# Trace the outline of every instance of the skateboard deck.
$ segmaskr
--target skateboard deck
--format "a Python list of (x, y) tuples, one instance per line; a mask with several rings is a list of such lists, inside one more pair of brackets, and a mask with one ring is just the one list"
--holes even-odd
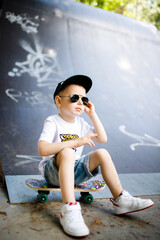
[[(38, 202), (44, 203), (45, 202), (48, 200), (48, 196), (51, 190), (52, 191), (60, 191), (62, 190), (58, 187), (52, 186), (53, 185), (48, 185), (46, 181), (42, 179), (26, 179), (25, 182), (25, 184), (29, 187), (38, 191), (38, 197), (37, 195)], [(104, 181), (96, 180), (92, 181), (90, 181), (84, 182), (75, 186), (74, 191), (76, 192), (80, 192), (81, 194), (81, 198), (87, 203), (91, 203), (93, 200), (93, 196), (88, 192), (93, 192), (102, 190), (104, 189), (106, 185)]]

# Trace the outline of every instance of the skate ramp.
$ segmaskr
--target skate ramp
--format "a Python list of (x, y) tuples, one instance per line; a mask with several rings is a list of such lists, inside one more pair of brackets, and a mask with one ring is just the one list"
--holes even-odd
[[(0, 21), (0, 45), (1, 49), (0, 68), (1, 73), (0, 88), (0, 110), (1, 114), (0, 129), (0, 155), (10, 200), (12, 202), (22, 202), (27, 201), (28, 193), (23, 180), (28, 176), (39, 176), (38, 166), (40, 159), (37, 150), (37, 142), (42, 129), (45, 118), (50, 115), (57, 113), (52, 97), (53, 92), (58, 82), (74, 74), (84, 74), (90, 76), (93, 81), (93, 87), (88, 96), (95, 106), (97, 112), (104, 125), (108, 135), (108, 142), (104, 144), (96, 144), (95, 149), (102, 147), (106, 148), (111, 155), (124, 186), (130, 186), (132, 195), (159, 194), (160, 166), (160, 83), (160, 35), (154, 26), (119, 15), (72, 1), (26, 0), (7, 0), (2, 2), (2, 9)], [(109, 196), (109, 190), (105, 191), (104, 197)], [(89, 147), (85, 147), (84, 153), (90, 151)]]

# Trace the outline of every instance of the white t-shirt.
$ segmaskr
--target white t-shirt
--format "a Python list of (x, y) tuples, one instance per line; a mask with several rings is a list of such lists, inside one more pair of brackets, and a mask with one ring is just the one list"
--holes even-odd
[[(94, 128), (89, 125), (82, 117), (76, 117), (74, 123), (69, 123), (65, 121), (57, 114), (58, 115), (54, 115), (50, 116), (45, 120), (43, 130), (40, 136), (39, 141), (42, 140), (46, 141), (50, 143), (67, 141), (72, 140), (94, 133)], [(51, 156), (45, 156), (39, 165), (39, 171), (40, 169), (42, 175), (44, 176), (44, 169), (45, 163), (54, 155), (49, 155)], [(83, 150), (83, 146), (79, 147), (80, 148), (75, 149), (76, 155), (76, 159), (80, 158), (81, 155)]]

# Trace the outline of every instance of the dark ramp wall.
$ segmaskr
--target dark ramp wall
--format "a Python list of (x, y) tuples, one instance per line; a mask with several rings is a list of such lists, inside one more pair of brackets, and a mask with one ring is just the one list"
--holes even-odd
[[(0, 129), (0, 142), (1, 158), (5, 175), (26, 175), (39, 174), (38, 165), (40, 158), (37, 151), (37, 142), (43, 126), (44, 119), (49, 115), (58, 113), (52, 99), (52, 94), (57, 83), (74, 74), (87, 74), (93, 79), (93, 87), (88, 96), (94, 104), (108, 134), (108, 142), (102, 145), (96, 144), (96, 148), (105, 147), (110, 152), (119, 173), (151, 173), (160, 171), (160, 42), (160, 36), (156, 28), (150, 25), (116, 14), (91, 7), (71, 1), (27, 0), (5, 0), (3, 6), (0, 21), (0, 46), (1, 50), (0, 65), (0, 110), (1, 114)], [(84, 153), (91, 150), (86, 147)]]

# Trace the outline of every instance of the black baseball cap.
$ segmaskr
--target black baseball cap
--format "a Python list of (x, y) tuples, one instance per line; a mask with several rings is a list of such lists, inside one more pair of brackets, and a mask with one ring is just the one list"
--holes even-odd
[(54, 100), (55, 98), (55, 96), (59, 94), (58, 93), (62, 90), (67, 86), (71, 84), (74, 84), (82, 86), (86, 89), (86, 94), (89, 91), (92, 85), (92, 81), (88, 76), (82, 75), (74, 75), (59, 83), (58, 84), (55, 90), (53, 97)]

